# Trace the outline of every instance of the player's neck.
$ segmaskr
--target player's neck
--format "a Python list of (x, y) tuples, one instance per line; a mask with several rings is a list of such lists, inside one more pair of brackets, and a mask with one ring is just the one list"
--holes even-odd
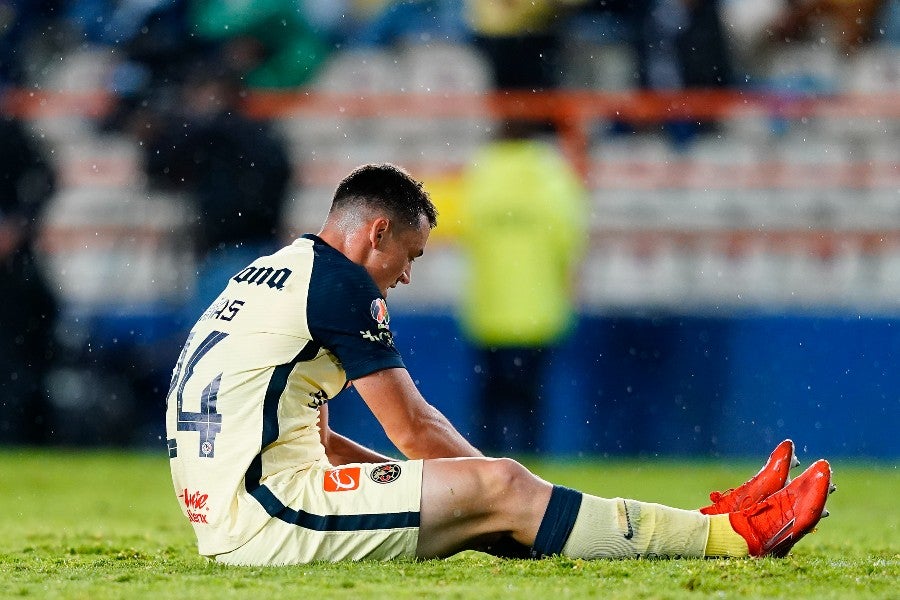
[(347, 230), (339, 227), (329, 226), (327, 223), (317, 234), (320, 239), (343, 254), (354, 263), (364, 265), (370, 249), (370, 245), (367, 236), (357, 228)]

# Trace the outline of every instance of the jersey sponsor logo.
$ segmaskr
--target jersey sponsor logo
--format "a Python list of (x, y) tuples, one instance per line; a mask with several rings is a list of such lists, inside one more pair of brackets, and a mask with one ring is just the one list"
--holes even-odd
[(367, 340), (375, 342), (379, 342), (389, 347), (393, 347), (394, 343), (392, 334), (390, 330), (385, 329), (374, 334), (371, 330), (359, 331), (362, 337)]
[(208, 524), (207, 517), (205, 513), (209, 511), (209, 507), (207, 505), (208, 495), (199, 491), (190, 492), (186, 487), (178, 493), (178, 497), (182, 499), (186, 509), (186, 513), (191, 523), (197, 523)]
[(367, 340), (381, 343), (388, 347), (394, 347), (393, 336), (388, 326), (390, 318), (385, 300), (379, 297), (373, 300), (370, 306), (370, 313), (377, 326), (377, 332), (374, 333), (370, 330), (360, 331), (361, 336)]
[(290, 269), (285, 268), (277, 269), (267, 266), (251, 266), (245, 268), (231, 279), (238, 283), (247, 283), (249, 286), (254, 284), (258, 286), (265, 285), (272, 289), (281, 290), (292, 273)]
[(386, 484), (391, 483), (399, 478), (401, 473), (401, 469), (399, 465), (395, 463), (387, 463), (374, 468), (370, 474), (370, 478), (375, 482), (381, 484)]
[(376, 298), (371, 302), (370, 310), (372, 317), (378, 324), (387, 326), (389, 324), (390, 318), (385, 300), (382, 298)]
[(334, 469), (326, 471), (323, 486), (324, 491), (329, 492), (353, 491), (359, 487), (360, 479), (360, 467), (349, 467), (345, 468)]

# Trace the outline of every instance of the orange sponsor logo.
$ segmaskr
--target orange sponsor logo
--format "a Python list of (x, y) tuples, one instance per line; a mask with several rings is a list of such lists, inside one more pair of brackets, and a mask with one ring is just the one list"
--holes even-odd
[(360, 478), (360, 467), (350, 467), (328, 470), (325, 474), (323, 487), (325, 492), (336, 492), (356, 490), (359, 486)]

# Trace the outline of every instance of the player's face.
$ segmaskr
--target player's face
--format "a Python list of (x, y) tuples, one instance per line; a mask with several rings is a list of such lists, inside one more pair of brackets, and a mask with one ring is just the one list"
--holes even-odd
[(430, 231), (430, 227), (426, 217), (421, 216), (418, 228), (400, 228), (390, 227), (367, 269), (370, 273), (384, 296), (386, 297), (388, 289), (393, 288), (400, 284), (409, 284), (411, 279), (411, 268), (414, 260), (423, 255)]

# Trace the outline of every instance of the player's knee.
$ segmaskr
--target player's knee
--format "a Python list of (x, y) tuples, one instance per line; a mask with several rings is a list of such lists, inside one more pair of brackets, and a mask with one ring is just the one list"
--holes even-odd
[(490, 498), (500, 500), (511, 500), (517, 497), (519, 493), (527, 493), (528, 485), (536, 478), (522, 465), (511, 458), (495, 458), (487, 461), (482, 472), (482, 488)]

